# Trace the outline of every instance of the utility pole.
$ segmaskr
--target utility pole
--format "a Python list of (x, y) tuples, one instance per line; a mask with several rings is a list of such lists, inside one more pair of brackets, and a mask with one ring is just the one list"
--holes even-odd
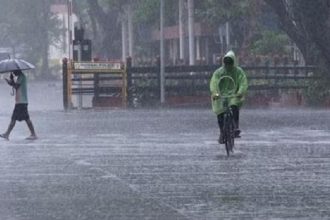
[(230, 28), (228, 20), (226, 23), (226, 50), (228, 51), (230, 48), (231, 50), (230, 45)]
[[(78, 51), (77, 49), (78, 57), (78, 62), (81, 62), (82, 60), (82, 42), (80, 42), (78, 46)], [(80, 93), (78, 97), (78, 109), (81, 110), (83, 105), (83, 97), (81, 93)], [(78, 86), (79, 90), (82, 88), (82, 77), (83, 76), (79, 75), (79, 82)]]
[(161, 104), (164, 104), (165, 102), (165, 63), (164, 39), (164, 0), (160, 0), (160, 41), (160, 100)]
[(180, 49), (180, 59), (183, 60), (184, 60), (184, 30), (183, 17), (184, 1), (185, 0), (179, 0), (179, 33), (180, 41), (179, 39)]
[(67, 0), (68, 19), (67, 20), (68, 24), (67, 22), (68, 28), (68, 54), (69, 62), (71, 62), (72, 57), (73, 53), (72, 48), (73, 47), (72, 40), (73, 40), (72, 37), (73, 36), (72, 31), (72, 0)]
[(134, 64), (134, 50), (133, 52), (134, 45), (133, 28), (133, 14), (132, 3), (129, 3), (128, 6), (128, 13), (127, 11), (128, 17), (128, 36), (129, 46), (128, 44), (129, 50), (129, 55), (132, 59), (132, 60)]
[(195, 53), (194, 30), (194, 0), (188, 0), (188, 23), (189, 41), (189, 63), (190, 65), (194, 65), (195, 63)]
[[(121, 21), (122, 37), (122, 61), (125, 62), (127, 57), (127, 21), (126, 16), (122, 16)], [(126, 9), (124, 14), (126, 15)]]

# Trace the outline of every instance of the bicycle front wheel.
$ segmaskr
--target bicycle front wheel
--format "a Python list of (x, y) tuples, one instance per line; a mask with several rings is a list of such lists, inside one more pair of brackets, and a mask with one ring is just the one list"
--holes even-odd
[(233, 152), (234, 142), (234, 132), (233, 117), (229, 114), (227, 114), (224, 121), (224, 129), (225, 145), (227, 156), (228, 156)]

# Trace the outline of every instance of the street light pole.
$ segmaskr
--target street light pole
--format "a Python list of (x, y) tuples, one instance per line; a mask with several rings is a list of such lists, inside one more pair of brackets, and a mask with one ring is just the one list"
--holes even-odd
[(179, 34), (180, 50), (180, 58), (183, 62), (184, 58), (184, 31), (183, 16), (184, 0), (179, 0)]
[(189, 41), (189, 63), (190, 65), (194, 65), (195, 63), (195, 49), (194, 32), (194, 0), (188, 0), (188, 23)]
[(161, 1), (160, 8), (160, 100), (161, 104), (164, 104), (165, 102), (165, 68), (164, 43), (164, 0), (159, 0)]
[(67, 0), (68, 20), (67, 18), (68, 22), (68, 52), (69, 62), (71, 61), (72, 57), (72, 52), (73, 54), (72, 49), (73, 45), (72, 44), (72, 0)]

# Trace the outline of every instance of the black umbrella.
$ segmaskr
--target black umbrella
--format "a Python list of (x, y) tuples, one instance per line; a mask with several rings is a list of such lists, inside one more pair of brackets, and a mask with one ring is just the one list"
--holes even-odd
[(35, 67), (35, 66), (28, 62), (22, 59), (5, 59), (0, 61), (0, 73), (12, 72), (16, 70), (25, 70), (34, 69)]

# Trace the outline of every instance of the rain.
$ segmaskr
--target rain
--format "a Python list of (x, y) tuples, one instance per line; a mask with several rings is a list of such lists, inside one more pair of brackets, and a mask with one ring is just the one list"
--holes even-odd
[[(107, 1), (97, 0), (38, 0), (23, 7), (18, 0), (0, 0), (0, 111), (0, 133), (4, 138), (0, 138), (0, 220), (106, 220), (194, 220), (243, 219), (330, 219), (330, 132), (328, 74), (327, 70), (330, 66), (329, 47), (329, 5), (327, 1), (247, 0), (230, 1), (166, 0)], [(218, 111), (211, 84), (217, 71), (231, 71), (224, 59), (233, 50), (238, 67), (246, 75), (248, 86), (245, 94), (243, 82), (233, 78), (235, 91), (245, 98), (239, 113), (239, 129), (232, 114), (234, 128), (242, 132), (234, 140), (233, 151), (226, 152), (227, 136), (220, 145)], [(29, 117), (34, 126), (36, 139), (28, 139), (32, 129), (15, 112), (18, 105), (27, 105)], [(22, 71), (27, 80), (27, 101), (21, 86), (25, 84), (17, 70)], [(5, 132), (13, 119), (18, 120), (10, 133)], [(217, 81), (216, 88), (219, 97), (223, 94), (221, 83)], [(32, 21), (33, 31), (23, 26)], [(318, 20), (312, 16), (316, 11), (320, 16)], [(15, 14), (15, 19), (8, 17), (10, 12)]]

